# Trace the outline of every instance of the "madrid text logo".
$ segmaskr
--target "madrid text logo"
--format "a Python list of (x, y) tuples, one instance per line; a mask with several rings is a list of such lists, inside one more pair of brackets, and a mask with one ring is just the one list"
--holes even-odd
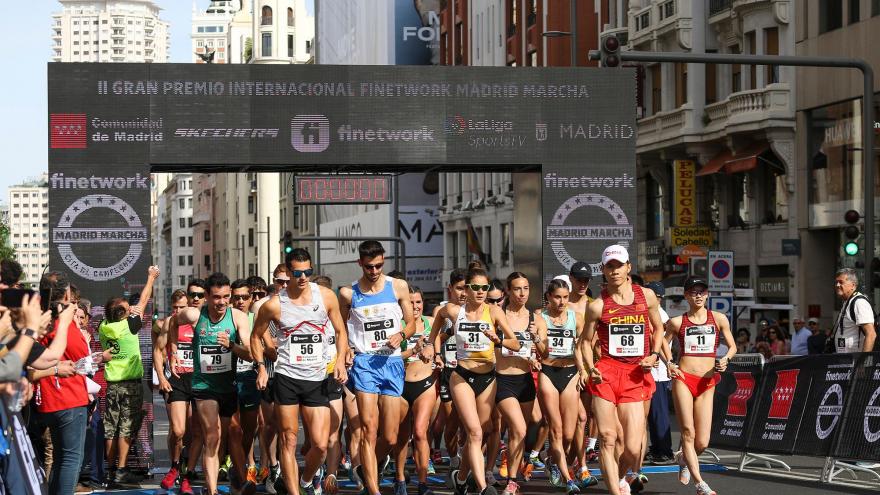
[[(57, 227), (52, 230), (52, 238), (57, 247), (61, 259), (73, 272), (83, 279), (100, 282), (119, 278), (131, 270), (140, 257), (144, 245), (149, 239), (147, 230), (142, 224), (134, 210), (129, 204), (117, 197), (109, 195), (96, 194), (83, 197), (73, 202), (63, 213)], [(94, 267), (82, 261), (74, 250), (73, 245), (84, 245), (79, 252), (83, 253), (100, 249), (96, 244), (115, 244), (127, 245), (127, 252), (114, 264), (104, 267)], [(125, 227), (100, 227), (92, 226), (84, 227), (74, 226), (77, 218), (89, 211), (96, 210), (109, 210), (122, 218)], [(93, 221), (88, 224), (96, 225)]]
[(322, 152), (328, 148), (330, 141), (330, 135), (329, 122), (325, 115), (297, 115), (291, 122), (291, 143), (293, 148), (298, 151), (306, 153), (311, 153)]
[(50, 114), (50, 149), (86, 149), (87, 143), (86, 114)]

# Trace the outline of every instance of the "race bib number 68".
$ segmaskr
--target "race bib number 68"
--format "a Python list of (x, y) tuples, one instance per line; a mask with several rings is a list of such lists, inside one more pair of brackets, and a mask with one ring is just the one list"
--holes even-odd
[(644, 324), (639, 324), (613, 324), (609, 325), (609, 352), (612, 356), (619, 357), (640, 357), (645, 355), (645, 331)]

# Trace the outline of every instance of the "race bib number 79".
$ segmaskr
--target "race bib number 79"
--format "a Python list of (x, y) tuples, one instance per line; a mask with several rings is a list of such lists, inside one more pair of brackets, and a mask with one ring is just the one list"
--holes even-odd
[(645, 355), (645, 331), (644, 324), (613, 324), (609, 325), (609, 354), (616, 357), (641, 357)]
[(202, 345), (200, 348), (200, 369), (202, 373), (209, 374), (225, 373), (232, 370), (232, 354), (230, 350), (220, 345)]

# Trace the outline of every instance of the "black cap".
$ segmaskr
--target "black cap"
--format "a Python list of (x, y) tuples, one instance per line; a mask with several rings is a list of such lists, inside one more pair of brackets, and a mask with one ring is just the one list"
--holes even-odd
[(663, 283), (658, 281), (647, 283), (646, 288), (650, 289), (659, 297), (665, 296), (665, 287)]
[(589, 264), (584, 262), (575, 262), (571, 267), (569, 276), (573, 278), (584, 280), (590, 280), (592, 276), (592, 270)]
[(687, 291), (693, 288), (694, 286), (701, 285), (708, 288), (708, 283), (704, 278), (698, 277), (689, 277), (684, 284), (684, 289)]

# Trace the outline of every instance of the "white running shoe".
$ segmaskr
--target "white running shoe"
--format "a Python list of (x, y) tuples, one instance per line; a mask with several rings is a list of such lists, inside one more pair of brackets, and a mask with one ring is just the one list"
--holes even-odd
[(696, 485), (696, 495), (717, 495), (715, 491), (710, 488), (708, 484), (704, 480)]
[(620, 480), (619, 485), (619, 491), (620, 495), (631, 495), (631, 489), (630, 485), (626, 480), (625, 478)]
[(681, 484), (686, 485), (690, 483), (691, 476), (688, 468), (682, 451), (678, 451), (675, 455), (676, 456), (676, 460), (679, 466), (679, 480)]

